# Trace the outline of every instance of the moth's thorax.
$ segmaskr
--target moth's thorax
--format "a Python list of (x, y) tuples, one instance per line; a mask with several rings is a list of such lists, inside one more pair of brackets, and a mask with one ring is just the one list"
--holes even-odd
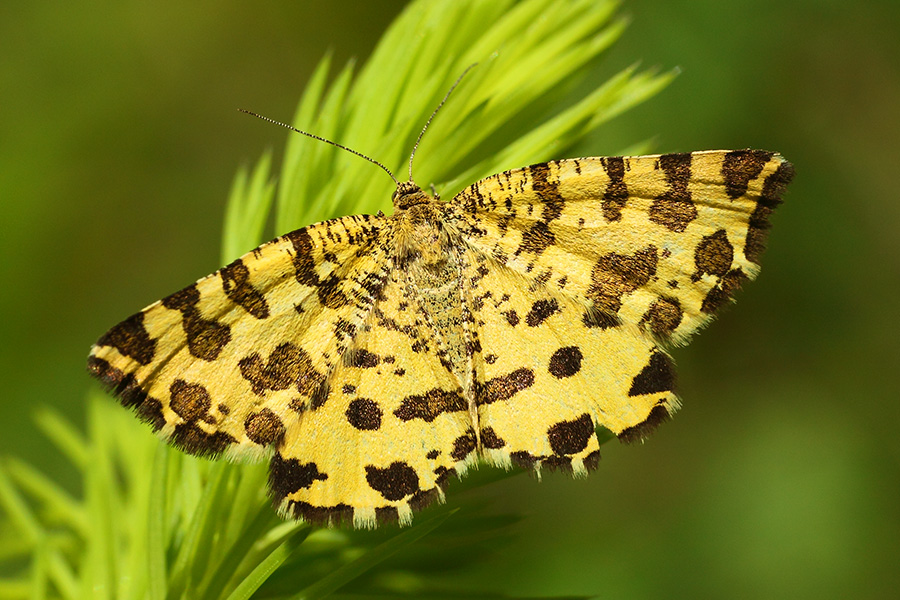
[(448, 259), (452, 250), (452, 245), (447, 231), (442, 221), (443, 203), (430, 201), (426, 203), (417, 204), (405, 210), (398, 210), (394, 215), (397, 254), (401, 265), (410, 269), (426, 269), (430, 271), (439, 270)]
[(417, 205), (426, 204), (434, 201), (434, 199), (423, 191), (418, 185), (411, 181), (397, 183), (397, 187), (392, 197), (392, 202), (396, 210), (405, 210)]

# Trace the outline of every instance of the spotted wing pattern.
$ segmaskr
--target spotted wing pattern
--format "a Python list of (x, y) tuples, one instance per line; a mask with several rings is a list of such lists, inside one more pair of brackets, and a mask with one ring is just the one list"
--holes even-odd
[(530, 285), (539, 285), (596, 309), (600, 319), (637, 325), (661, 341), (683, 344), (726, 303), (744, 280), (756, 277), (770, 217), (794, 171), (778, 154), (747, 149), (742, 151), (714, 151), (634, 157), (585, 158), (556, 161), (494, 175), (465, 189), (453, 201), (455, 221), (467, 245), (523, 276)]
[(268, 446), (281, 440), (303, 412), (322, 403), (329, 393), (328, 376), (348, 347), (390, 271), (380, 235), (384, 227), (376, 217), (351, 216), (300, 229), (257, 248), (213, 274), (145, 308), (105, 333), (90, 351), (89, 369), (126, 405), (176, 446), (190, 453), (215, 456), (224, 453), (235, 458), (262, 457)]
[(448, 207), (446, 219), (468, 251), (473, 276), (465, 279), (481, 347), (478, 365), (479, 421), (484, 455), (495, 464), (560, 467), (579, 474), (595, 466), (598, 455), (595, 427), (602, 426), (626, 441), (640, 440), (678, 408), (672, 361), (661, 346), (685, 343), (734, 293), (742, 281), (756, 276), (770, 215), (792, 175), (792, 167), (777, 154), (760, 151), (713, 151), (652, 156), (572, 159), (541, 164), (492, 176), (463, 190)]
[(673, 390), (674, 376), (671, 360), (655, 341), (633, 325), (611, 323), (592, 309), (551, 287), (530, 285), (517, 273), (482, 255), (479, 277), (468, 280), (467, 293), (474, 317), (481, 349), (476, 361), (478, 418), (484, 457), (495, 465), (507, 467), (513, 464), (531, 469), (561, 469), (579, 475), (596, 468), (600, 453), (595, 430), (601, 426), (628, 442), (640, 438), (679, 406)]
[(435, 201), (411, 182), (398, 184), (392, 217), (352, 216), (321, 223), (284, 235), (112, 327), (92, 349), (88, 368), (128, 407), (174, 445), (193, 454), (257, 458), (271, 453), (269, 488), (282, 513), (312, 521), (370, 527), (381, 521), (409, 522), (413, 510), (441, 498), (449, 475), (461, 475), (478, 457), (503, 467), (560, 468), (580, 475), (595, 466), (600, 455), (595, 429), (602, 426), (626, 441), (641, 439), (677, 408), (672, 364), (664, 348), (685, 342), (732, 296), (742, 281), (755, 277), (771, 213), (793, 172), (778, 154), (750, 150), (555, 161), (499, 174), (472, 185), (447, 203)]
[(304, 413), (303, 419), (290, 427), (278, 447), (271, 472), (273, 493), (283, 512), (317, 522), (351, 521), (358, 527), (371, 527), (382, 521), (410, 522), (412, 511), (443, 497), (443, 488), (450, 475), (461, 475), (475, 458), (475, 436), (461, 385), (440, 361), (434, 338), (422, 309), (402, 270), (395, 270), (349, 348), (330, 375), (328, 396), (317, 410)]

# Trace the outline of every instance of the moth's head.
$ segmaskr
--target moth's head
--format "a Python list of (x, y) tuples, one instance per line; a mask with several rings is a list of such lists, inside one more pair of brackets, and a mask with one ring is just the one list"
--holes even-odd
[(392, 200), (395, 210), (405, 210), (413, 206), (433, 202), (434, 198), (425, 193), (419, 186), (412, 181), (399, 182), (392, 196)]

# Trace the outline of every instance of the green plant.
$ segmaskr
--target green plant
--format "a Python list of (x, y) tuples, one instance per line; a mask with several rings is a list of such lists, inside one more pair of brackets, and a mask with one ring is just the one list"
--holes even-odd
[[(320, 598), (337, 591), (423, 595), (441, 593), (428, 575), (478, 559), (473, 542), (503, 536), (514, 515), (488, 516), (463, 491), (506, 476), (502, 471), (482, 470), (451, 486), (450, 503), (427, 510), (407, 530), (389, 527), (373, 532), (319, 529), (278, 519), (265, 497), (266, 466), (212, 462), (181, 454), (158, 441), (128, 412), (97, 391), (88, 395), (88, 431), (83, 434), (50, 411), (37, 414), (39, 425), (83, 477), (83, 497), (76, 498), (24, 462), (8, 457), (0, 469), (0, 503), (6, 514), (0, 538), (0, 559), (12, 576), (0, 581), (0, 598), (250, 598)], [(331, 59), (323, 59), (311, 78), (293, 121), (297, 127), (343, 143), (382, 161), (403, 179), (409, 152), (420, 129), (453, 80), (470, 64), (478, 62), (434, 121), (418, 151), (413, 175), (423, 188), (433, 183), (445, 199), (469, 183), (502, 170), (561, 156), (597, 126), (658, 92), (673, 76), (628, 68), (596, 87), (582, 85), (601, 53), (623, 33), (624, 21), (614, 17), (617, 2), (590, 0), (462, 0), (451, 2), (417, 0), (394, 22), (361, 72), (350, 62), (329, 80)], [(269, 153), (250, 170), (239, 170), (228, 203), (223, 240), (223, 262), (260, 244), (272, 210), (278, 234), (336, 215), (389, 210), (393, 183), (373, 165), (330, 146), (290, 133), (276, 185)]]

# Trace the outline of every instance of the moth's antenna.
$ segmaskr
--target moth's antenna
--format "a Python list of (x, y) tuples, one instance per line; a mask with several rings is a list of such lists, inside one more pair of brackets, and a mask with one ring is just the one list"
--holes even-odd
[(440, 103), (430, 116), (420, 133), (414, 145), (409, 162), (409, 180), (412, 181), (412, 165), (415, 154), (420, 142), (433, 119), (445, 103), (451, 94), (468, 72), (479, 63), (473, 63), (467, 67), (450, 88)]
[(322, 137), (312, 134), (289, 125), (244, 109), (238, 109), (239, 111), (256, 117), (269, 122), (286, 128), (314, 139), (335, 146), (360, 157), (380, 167), (391, 177), (395, 184), (399, 185), (399, 182), (390, 170), (380, 162), (352, 149)]

